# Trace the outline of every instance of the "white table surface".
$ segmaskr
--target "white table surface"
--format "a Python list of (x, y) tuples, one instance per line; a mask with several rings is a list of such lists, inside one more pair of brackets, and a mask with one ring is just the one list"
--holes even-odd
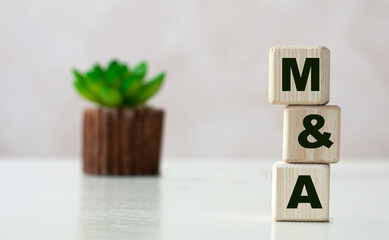
[(163, 239), (176, 240), (201, 239), (243, 239), (299, 239), (389, 239), (389, 160), (359, 160), (347, 159), (331, 167), (330, 223), (308, 223), (274, 222), (271, 218), (271, 168), (275, 160), (213, 160), (164, 160), (161, 177), (99, 177), (82, 174), (80, 162), (75, 159), (4, 159), (0, 160), (0, 239), (37, 239), (41, 240), (70, 239), (108, 239)]

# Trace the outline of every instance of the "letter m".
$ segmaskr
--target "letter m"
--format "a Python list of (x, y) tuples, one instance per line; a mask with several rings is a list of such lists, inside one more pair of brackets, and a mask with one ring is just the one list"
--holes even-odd
[(319, 58), (306, 58), (301, 76), (297, 63), (296, 58), (282, 58), (282, 91), (291, 91), (291, 72), (292, 72), (297, 91), (305, 91), (308, 80), (309, 72), (311, 72), (311, 91), (319, 91)]

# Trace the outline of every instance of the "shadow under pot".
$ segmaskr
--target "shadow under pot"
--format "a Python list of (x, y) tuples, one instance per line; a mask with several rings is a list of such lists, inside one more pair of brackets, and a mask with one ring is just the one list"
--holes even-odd
[(142, 108), (130, 109), (122, 108), (118, 109), (112, 108), (103, 108), (93, 109), (91, 108), (84, 111), (83, 120), (83, 169), (85, 173), (103, 175), (158, 175), (159, 171), (164, 111), (150, 108)]

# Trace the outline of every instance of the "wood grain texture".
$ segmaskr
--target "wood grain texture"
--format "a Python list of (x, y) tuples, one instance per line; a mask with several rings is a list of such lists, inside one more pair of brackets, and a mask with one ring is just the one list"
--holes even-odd
[[(330, 175), (330, 166), (327, 164), (291, 164), (280, 161), (275, 163), (273, 167), (272, 198), (272, 216), (277, 221), (329, 221), (329, 207)], [(296, 209), (287, 208), (288, 203), (292, 194), (297, 178), (301, 175), (309, 175), (311, 178), (313, 183), (322, 207), (322, 208), (313, 209), (309, 203), (299, 203)]]
[(108, 175), (155, 175), (159, 174), (159, 167), (161, 148), (161, 144), (163, 125), (163, 111), (149, 108), (135, 109), (126, 109), (100, 108), (98, 109), (87, 109), (84, 111), (83, 132), (83, 169), (85, 173)]
[[(287, 105), (291, 104), (296, 105), (322, 105), (329, 102), (330, 90), (330, 50), (322, 46), (312, 47), (305, 47), (281, 46), (271, 48), (269, 54), (269, 102), (273, 104), (280, 104)], [(320, 83), (320, 91), (311, 91), (311, 86), (310, 77), (308, 78), (308, 82), (305, 91), (297, 91), (294, 83), (293, 76), (291, 76), (292, 83), (291, 84), (291, 91), (282, 91), (282, 58), (295, 58), (301, 74), (306, 58), (320, 58), (319, 68), (320, 67), (319, 75)]]
[[(341, 110), (338, 106), (332, 105), (328, 105), (324, 106), (287, 106), (284, 110), (283, 156), (283, 161), (291, 163), (338, 163), (340, 156), (340, 140)], [(325, 121), (324, 126), (318, 130), (321, 134), (325, 132), (331, 133), (330, 140), (334, 143), (328, 148), (324, 146), (316, 148), (305, 148), (299, 144), (298, 137), (301, 132), (305, 130), (303, 123), (303, 119), (309, 114), (317, 114), (323, 117)], [(310, 135), (306, 138), (311, 142), (318, 141)]]

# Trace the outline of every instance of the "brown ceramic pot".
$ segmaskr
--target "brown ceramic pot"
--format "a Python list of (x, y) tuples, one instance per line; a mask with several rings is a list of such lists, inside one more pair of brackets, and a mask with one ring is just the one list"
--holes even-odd
[(83, 169), (85, 173), (104, 175), (158, 175), (159, 173), (163, 119), (164, 111), (150, 108), (128, 109), (102, 108), (96, 109), (85, 109), (83, 119)]

